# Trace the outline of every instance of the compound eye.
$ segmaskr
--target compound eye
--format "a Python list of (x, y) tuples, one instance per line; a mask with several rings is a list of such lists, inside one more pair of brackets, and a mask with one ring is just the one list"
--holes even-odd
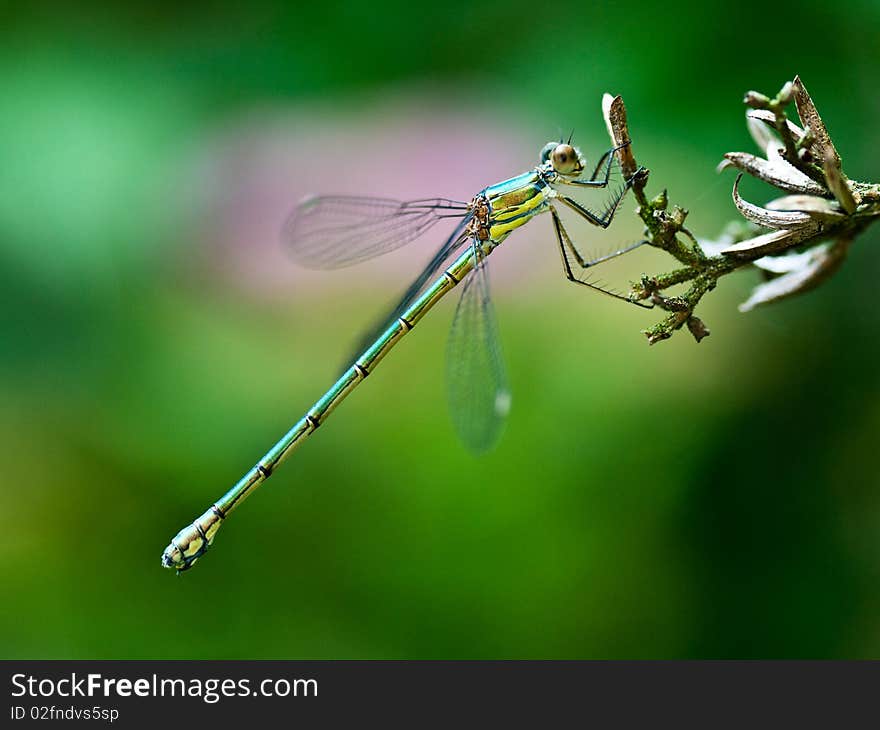
[(580, 166), (579, 157), (574, 148), (570, 144), (562, 143), (556, 145), (551, 154), (551, 159), (554, 169), (561, 174), (570, 174), (577, 171)]
[(559, 143), (555, 142), (548, 142), (541, 150), (540, 158), (540, 162), (543, 163), (547, 162), (550, 158), (551, 155)]

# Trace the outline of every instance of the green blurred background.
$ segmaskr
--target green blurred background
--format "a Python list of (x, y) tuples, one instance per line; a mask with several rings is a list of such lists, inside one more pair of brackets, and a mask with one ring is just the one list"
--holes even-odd
[[(515, 401), (504, 440), (491, 454), (475, 459), (457, 441), (446, 414), (443, 354), (453, 303), (445, 301), (223, 531), (209, 557), (180, 579), (160, 567), (159, 554), (171, 536), (227, 489), (328, 386), (355, 336), (419, 268), (436, 239), (356, 269), (322, 274), (298, 269), (282, 253), (277, 233), (290, 206), (306, 191), (469, 198), (478, 188), (531, 167), (544, 141), (570, 131), (592, 159), (609, 145), (599, 110), (603, 91), (625, 96), (638, 159), (652, 170), (651, 191), (666, 185), (699, 236), (714, 236), (733, 216), (730, 176), (713, 172), (724, 151), (751, 148), (740, 98), (749, 87), (772, 93), (799, 72), (826, 120), (852, 178), (878, 179), (878, 3), (705, 3), (534, 3), (509, 0), (489, 3), (327, 2), (305, 4), (223, 3), (164, 11), (155, 3), (4, 6), (0, 35), (0, 454), (0, 654), (5, 658), (874, 657), (880, 654), (880, 491), (876, 447), (880, 430), (879, 317), (874, 301), (879, 231), (865, 235), (836, 279), (807, 297), (742, 316), (735, 310), (757, 278), (749, 272), (726, 278), (700, 309), (713, 334), (698, 347), (686, 333), (650, 349), (639, 332), (658, 318), (565, 283), (547, 220), (536, 221), (493, 256), (493, 290)], [(608, 233), (578, 229), (585, 248), (600, 251), (640, 235), (630, 198)], [(608, 268), (615, 282), (675, 267), (649, 251)], [(773, 193), (753, 185), (750, 197), (759, 202)]]

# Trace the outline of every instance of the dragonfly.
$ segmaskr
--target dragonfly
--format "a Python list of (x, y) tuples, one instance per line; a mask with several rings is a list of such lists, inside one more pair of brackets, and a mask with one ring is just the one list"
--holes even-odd
[[(445, 219), (457, 221), (453, 230), (393, 308), (365, 336), (355, 356), (339, 378), (290, 430), (230, 489), (204, 513), (177, 533), (161, 556), (162, 565), (180, 573), (191, 568), (210, 548), (221, 525), (237, 507), (274, 473), (281, 463), (323, 424), (332, 411), (375, 370), (380, 361), (408, 334), (440, 299), (461, 284), (462, 289), (447, 343), (447, 376), (450, 410), (455, 428), (465, 445), (475, 452), (487, 451), (499, 438), (511, 401), (489, 290), (487, 258), (510, 234), (541, 214), (550, 215), (567, 280), (635, 305), (651, 307), (575, 275), (575, 266), (583, 270), (645, 244), (643, 240), (592, 260), (582, 255), (560, 217), (560, 210), (568, 210), (596, 227), (607, 228), (641, 168), (633, 176), (612, 183), (612, 170), (620, 171), (619, 152), (625, 145), (607, 150), (588, 174), (585, 157), (569, 141), (548, 142), (541, 151), (538, 165), (530, 171), (486, 187), (466, 203), (443, 198), (402, 201), (383, 198), (346, 196), (315, 196), (304, 199), (293, 211), (283, 227), (283, 237), (297, 262), (309, 268), (334, 269), (357, 263), (405, 246)], [(572, 197), (574, 192), (606, 188), (606, 200), (601, 210), (593, 210)]]

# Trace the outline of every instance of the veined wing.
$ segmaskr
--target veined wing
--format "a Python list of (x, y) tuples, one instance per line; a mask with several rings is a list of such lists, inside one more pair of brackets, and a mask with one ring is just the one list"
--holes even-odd
[[(372, 326), (366, 330), (358, 341), (353, 356), (357, 357), (384, 332), (387, 327), (400, 316), (415, 300), (424, 288), (438, 273), (442, 267), (453, 255), (457, 253), (468, 240), (470, 235), (467, 231), (467, 227), (473, 217), (472, 212), (467, 212), (452, 232), (418, 276), (390, 309), (374, 322)], [(345, 363), (345, 367), (349, 366), (350, 360)]]
[(297, 262), (308, 268), (333, 269), (351, 265), (399, 248), (417, 238), (441, 220), (464, 217), (468, 212), (467, 204), (442, 198), (402, 201), (392, 199), (349, 196), (318, 196), (304, 199), (294, 210), (285, 223), (283, 237)]
[[(447, 351), (447, 371), (449, 402), (452, 421), (460, 437), (466, 446), (476, 453), (487, 451), (496, 443), (501, 434), (510, 406), (511, 398), (493, 308), (490, 298), (486, 261), (480, 257), (474, 270), (466, 277), (449, 336)], [(478, 256), (476, 246), (473, 255)]]

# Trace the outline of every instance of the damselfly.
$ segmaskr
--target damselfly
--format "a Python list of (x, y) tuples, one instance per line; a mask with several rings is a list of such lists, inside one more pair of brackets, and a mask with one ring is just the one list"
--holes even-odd
[(497, 440), (509, 409), (510, 397), (489, 295), (486, 259), (513, 231), (541, 214), (549, 211), (567, 279), (626, 301), (631, 300), (575, 276), (571, 258), (582, 270), (637, 247), (641, 242), (589, 261), (579, 251), (560, 218), (559, 209), (568, 209), (595, 226), (607, 228), (636, 175), (620, 181), (599, 212), (590, 209), (567, 194), (586, 189), (612, 189), (612, 169), (620, 170), (617, 154), (621, 147), (609, 150), (600, 158), (589, 178), (585, 178), (586, 160), (569, 142), (550, 142), (543, 148), (537, 168), (484, 189), (466, 203), (440, 198), (403, 202), (389, 199), (336, 196), (315, 197), (304, 200), (290, 215), (283, 234), (297, 261), (311, 268), (338, 268), (368, 259), (408, 244), (443, 219), (457, 219), (456, 227), (386, 318), (368, 334), (358, 355), (335, 383), (250, 471), (210, 508), (173, 538), (161, 557), (163, 566), (181, 571), (189, 569), (210, 547), (222, 522), (299, 446), (320, 427), (334, 408), (375, 369), (382, 358), (407, 334), (439, 299), (461, 283), (463, 290), (456, 309), (448, 343), (448, 382), (452, 419), (464, 443), (475, 451), (487, 450)]

